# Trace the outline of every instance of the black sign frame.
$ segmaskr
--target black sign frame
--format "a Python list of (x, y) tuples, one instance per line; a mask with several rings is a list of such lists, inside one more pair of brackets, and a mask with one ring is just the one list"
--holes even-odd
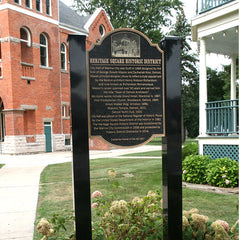
[(89, 136), (101, 138), (102, 140), (115, 147), (124, 148), (129, 148), (145, 144), (153, 138), (157, 136), (161, 137), (165, 136), (165, 113), (164, 60), (164, 51), (156, 44), (152, 44), (150, 40), (143, 34), (136, 30), (123, 28), (115, 30), (107, 34), (99, 43), (93, 44), (91, 48), (87, 51), (87, 66), (88, 94)]
[[(165, 53), (165, 85), (166, 99), (165, 103), (166, 115), (166, 136), (162, 138), (163, 176), (163, 240), (169, 240), (182, 239), (182, 165), (181, 152), (182, 148), (181, 127), (181, 68), (181, 38), (169, 36), (164, 38), (161, 42), (161, 46)], [(76, 238), (78, 240), (84, 239), (88, 240), (92, 240), (91, 213), (89, 155), (88, 115), (87, 110), (87, 91), (86, 48), (86, 36), (70, 34), (69, 37), (69, 43), (71, 91), (72, 123), (73, 161), (73, 173), (74, 195)]]

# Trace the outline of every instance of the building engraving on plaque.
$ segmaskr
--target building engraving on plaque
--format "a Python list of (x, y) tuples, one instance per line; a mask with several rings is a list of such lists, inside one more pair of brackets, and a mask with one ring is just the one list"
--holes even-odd
[[(163, 86), (163, 52), (156, 48), (156, 46), (151, 46), (146, 39), (141, 36), (138, 32), (131, 30), (124, 30), (116, 33), (105, 39), (100, 46), (95, 46), (88, 54), (89, 103), (90, 131), (90, 136), (100, 136), (113, 145), (122, 146), (131, 146), (138, 145), (145, 142), (155, 135), (164, 136), (164, 112), (163, 101), (164, 97)], [(108, 50), (110, 44), (112, 49)], [(103, 47), (102, 51), (99, 47)], [(100, 53), (104, 51), (104, 55)]]
[(131, 33), (127, 33), (123, 34), (119, 33), (121, 34), (116, 34), (112, 36), (111, 44), (112, 48), (112, 57), (140, 57), (140, 37), (135, 34)]

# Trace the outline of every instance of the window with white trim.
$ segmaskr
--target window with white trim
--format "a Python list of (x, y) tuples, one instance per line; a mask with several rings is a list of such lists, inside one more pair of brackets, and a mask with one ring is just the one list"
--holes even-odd
[(51, 0), (46, 0), (46, 14), (50, 16), (52, 15), (51, 10)]
[(45, 66), (48, 67), (48, 41), (46, 36), (42, 33), (40, 35), (40, 62), (41, 66)]
[[(33, 61), (33, 49), (31, 48), (32, 44), (31, 37), (31, 33), (29, 29), (26, 27), (24, 26), (20, 28), (20, 35), (21, 53), (21, 57), (22, 73), (22, 77), (32, 77), (34, 76)], [(31, 64), (31, 66), (29, 65), (27, 64)]]
[(70, 107), (69, 103), (63, 103), (62, 106), (62, 118), (70, 119), (71, 110)]
[(15, 3), (21, 5), (21, 0), (14, 0)]
[(99, 31), (102, 37), (105, 35), (105, 27), (101, 24), (99, 27)]
[(40, 0), (36, 0), (36, 10), (40, 12), (42, 12), (42, 1)]
[(66, 45), (63, 43), (61, 43), (61, 69), (63, 70), (67, 70), (66, 57)]
[(27, 8), (31, 8), (32, 10), (32, 0), (25, 0), (25, 4)]
[(31, 47), (31, 34), (29, 30), (25, 27), (22, 27), (20, 30), (20, 35), (21, 41), (20, 39), (21, 43), (24, 43), (28, 46), (26, 47)]
[(3, 111), (4, 107), (2, 100), (0, 98), (0, 141), (4, 141), (5, 133), (5, 117), (2, 111)]
[(71, 136), (69, 135), (65, 135), (65, 146), (70, 146), (71, 144)]

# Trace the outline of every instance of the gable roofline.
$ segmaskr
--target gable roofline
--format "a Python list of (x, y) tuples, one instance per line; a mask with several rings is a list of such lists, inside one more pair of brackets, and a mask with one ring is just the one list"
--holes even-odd
[(88, 31), (89, 31), (90, 26), (92, 25), (94, 21), (100, 13), (101, 11), (105, 11), (104, 12), (107, 17), (110, 24), (112, 28), (113, 29), (114, 29), (112, 25), (109, 17), (105, 10), (101, 7), (102, 8), (97, 8), (85, 24), (84, 27), (85, 30)]
[(89, 34), (88, 30), (85, 29), (84, 26), (90, 17), (91, 16), (81, 16), (73, 9), (60, 0), (59, 1), (59, 26), (68, 30), (75, 32), (83, 33), (87, 35)]
[(74, 33), (80, 33), (80, 34), (88, 36), (89, 32), (81, 29), (76, 27), (71, 26), (73, 25), (68, 25), (60, 22), (59, 25), (60, 28), (63, 29), (70, 31)]

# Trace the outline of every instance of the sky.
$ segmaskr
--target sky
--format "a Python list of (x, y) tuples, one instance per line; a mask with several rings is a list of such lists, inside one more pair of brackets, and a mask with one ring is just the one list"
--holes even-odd
[[(196, 1), (198, 0), (182, 0), (183, 4), (184, 2), (184, 7), (185, 13), (187, 18), (189, 19), (193, 16), (195, 15), (196, 9)], [(73, 0), (60, 0), (66, 4), (66, 5), (71, 6), (73, 2)]]
[(187, 18), (189, 20), (196, 15), (196, 0), (182, 0), (182, 1), (184, 5), (184, 11)]
[[(226, 57), (221, 56), (214, 54), (209, 55), (208, 53), (207, 58), (207, 66), (208, 66), (214, 69), (222, 70), (222, 68), (219, 64), (219, 62), (224, 62), (225, 64), (229, 64), (229, 60), (226, 59)], [(182, 0), (182, 1), (184, 5), (184, 10), (186, 17), (189, 21), (191, 24), (191, 20), (195, 15), (196, 17), (196, 4), (197, 0)], [(63, 1), (66, 5), (70, 6), (73, 4), (73, 0), (60, 0)], [(194, 51), (196, 51), (197, 47), (197, 43), (192, 43), (191, 46)], [(217, 59), (219, 60), (216, 60)]]

